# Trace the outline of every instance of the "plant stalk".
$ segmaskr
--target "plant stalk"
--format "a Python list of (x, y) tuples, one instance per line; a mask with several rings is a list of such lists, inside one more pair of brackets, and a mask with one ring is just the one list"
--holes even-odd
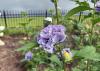
[[(93, 35), (94, 21), (93, 20), (91, 27), (90, 34), (90, 45), (92, 45), (93, 41), (92, 42), (93, 37), (92, 39)], [(92, 19), (94, 20), (95, 18), (95, 6), (96, 2), (94, 0), (94, 6), (93, 15)]]
[(55, 5), (56, 17), (57, 25), (59, 22), (58, 11), (57, 7), (58, 8), (57, 0), (55, 0), (54, 6)]
[(81, 20), (82, 12), (80, 12), (79, 17), (79, 23)]
[(72, 71), (71, 68), (71, 64), (65, 63), (64, 66), (64, 71)]
[(59, 49), (60, 54), (63, 65), (63, 67), (64, 71), (71, 71), (71, 65), (69, 63), (65, 63), (64, 58), (61, 51), (62, 51), (60, 47), (58, 47)]
[(87, 60), (87, 66), (86, 71), (90, 71), (89, 68), (89, 60)]

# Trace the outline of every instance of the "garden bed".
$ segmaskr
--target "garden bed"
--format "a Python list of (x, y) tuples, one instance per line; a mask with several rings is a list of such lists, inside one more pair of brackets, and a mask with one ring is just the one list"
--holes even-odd
[(1, 38), (0, 38), (4, 43), (5, 41), (5, 45), (4, 46), (0, 46), (0, 71), (25, 71), (23, 66), (21, 65), (20, 61), (20, 57), (21, 57), (19, 53), (15, 51), (15, 49), (21, 46), (18, 42), (25, 36), (5, 36)]

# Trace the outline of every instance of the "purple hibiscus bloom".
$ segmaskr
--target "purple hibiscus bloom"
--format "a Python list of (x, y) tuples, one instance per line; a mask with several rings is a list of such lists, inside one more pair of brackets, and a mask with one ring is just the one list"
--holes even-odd
[(50, 53), (53, 53), (55, 50), (54, 45), (60, 42), (63, 42), (66, 38), (65, 32), (66, 30), (64, 26), (60, 25), (49, 25), (42, 30), (41, 31), (37, 38), (38, 45), (39, 43), (41, 47), (46, 51)]
[(31, 61), (29, 60), (31, 60), (33, 55), (31, 51), (30, 51), (26, 53), (25, 56), (25, 60)]
[(63, 42), (66, 38), (66, 37), (65, 33), (61, 32), (63, 33), (59, 32), (55, 32), (55, 34), (52, 38), (52, 41), (55, 43)]
[(95, 6), (97, 12), (100, 12), (100, 2), (99, 0), (96, 4), (96, 8)]

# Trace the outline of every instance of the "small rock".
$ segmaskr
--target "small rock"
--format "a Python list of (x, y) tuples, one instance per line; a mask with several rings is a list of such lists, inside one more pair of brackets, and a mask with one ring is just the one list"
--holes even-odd
[(4, 46), (5, 44), (1, 39), (0, 42), (0, 46)]
[(5, 26), (0, 26), (0, 31), (1, 31), (5, 30)]
[(0, 34), (0, 37), (3, 37), (4, 35), (4, 33), (2, 31)]
[(23, 37), (23, 40), (27, 40), (27, 37)]
[(96, 24), (96, 26), (100, 26), (100, 22)]

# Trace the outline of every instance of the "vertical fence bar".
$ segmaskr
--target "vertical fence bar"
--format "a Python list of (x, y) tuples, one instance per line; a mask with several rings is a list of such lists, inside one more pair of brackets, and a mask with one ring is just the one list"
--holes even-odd
[[(26, 23), (28, 19), (32, 19), (31, 18), (34, 20), (31, 22), (33, 28), (38, 28), (36, 29), (41, 28), (45, 25), (44, 22), (45, 24), (44, 18), (48, 17), (52, 17), (53, 14), (48, 12), (48, 10), (34, 10), (24, 11), (27, 12), (28, 16), (27, 14), (28, 17), (27, 18), (21, 15), (21, 12), (17, 10), (13, 10), (12, 12), (12, 10), (8, 11), (7, 10), (3, 10), (2, 15), (2, 17), (0, 17), (1, 18), (3, 18), (3, 21), (6, 28), (11, 27), (11, 26), (15, 28), (16, 27), (20, 27), (21, 28), (23, 27), (19, 24), (24, 23)], [(66, 10), (62, 10), (62, 15), (66, 15), (64, 14), (68, 11)], [(23, 31), (23, 30), (22, 29), (22, 31)]]
[[(43, 22), (43, 26), (46, 27), (48, 25), (44, 19)], [(45, 18), (47, 18), (47, 9), (45, 12)]]
[(13, 17), (13, 13), (12, 10), (8, 10), (8, 15), (9, 17), (8, 24), (10, 28), (14, 25), (14, 21), (12, 24), (13, 19), (12, 21)]
[(46, 9), (45, 16), (46, 17), (48, 17), (48, 11)]
[(3, 10), (4, 19), (5, 25), (6, 29), (7, 27), (7, 22), (5, 10)]
[(0, 26), (1, 26), (3, 22), (2, 18), (3, 14), (2, 16), (2, 11), (0, 9)]
[(13, 26), (18, 27), (19, 25), (20, 24), (18, 22), (20, 21), (19, 19), (18, 21), (17, 23), (17, 15), (17, 11), (13, 10), (11, 16), (12, 14), (12, 23), (14, 23)]

